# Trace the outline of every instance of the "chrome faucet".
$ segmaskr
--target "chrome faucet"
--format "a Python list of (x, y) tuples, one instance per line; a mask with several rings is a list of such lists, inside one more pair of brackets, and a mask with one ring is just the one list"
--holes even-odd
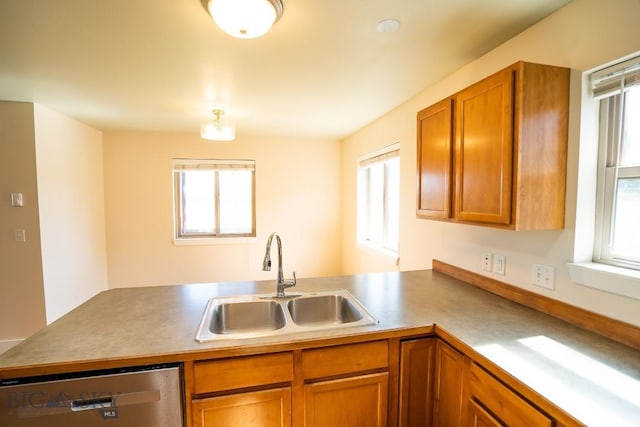
[(271, 263), (270, 254), (272, 241), (275, 236), (278, 249), (278, 274), (276, 284), (276, 298), (286, 298), (285, 289), (296, 285), (296, 279), (295, 270), (293, 273), (293, 280), (285, 282), (282, 265), (282, 245), (281, 240), (278, 234), (274, 232), (269, 236), (266, 247), (266, 251), (263, 263), (263, 271), (271, 271)]

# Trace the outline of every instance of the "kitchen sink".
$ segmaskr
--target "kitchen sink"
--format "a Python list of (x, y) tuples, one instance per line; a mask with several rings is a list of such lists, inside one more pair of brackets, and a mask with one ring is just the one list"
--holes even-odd
[(325, 295), (302, 297), (290, 300), (287, 304), (288, 311), (294, 323), (298, 325), (315, 325), (324, 323), (337, 324), (349, 323), (357, 321), (363, 318), (363, 314), (350, 302), (350, 300), (342, 295), (329, 294)]
[(196, 341), (202, 342), (211, 340), (240, 339), (321, 330), (371, 325), (377, 324), (378, 320), (354, 297), (347, 290), (329, 290), (323, 291), (288, 295), (282, 298), (267, 294), (263, 295), (245, 295), (213, 298), (208, 301), (196, 334)]
[(245, 302), (223, 303), (214, 305), (209, 329), (216, 334), (249, 333), (277, 330), (283, 328), (286, 323), (285, 317), (281, 305), (274, 301), (249, 301)]

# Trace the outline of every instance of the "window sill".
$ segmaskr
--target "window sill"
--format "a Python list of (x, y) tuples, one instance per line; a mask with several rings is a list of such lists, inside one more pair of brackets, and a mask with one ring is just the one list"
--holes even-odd
[(399, 255), (398, 253), (364, 241), (358, 241), (357, 244), (360, 247), (375, 254), (375, 255), (379, 255), (387, 257), (393, 260), (393, 261), (397, 267), (399, 263)]
[(253, 243), (257, 241), (257, 237), (221, 237), (215, 238), (208, 237), (204, 238), (188, 238), (178, 239), (174, 238), (172, 243), (176, 246), (209, 245), (239, 245), (244, 244)]
[(571, 280), (576, 283), (585, 286), (620, 295), (636, 299), (640, 299), (640, 271), (633, 270), (609, 265), (591, 262), (583, 262), (579, 263), (568, 263)]

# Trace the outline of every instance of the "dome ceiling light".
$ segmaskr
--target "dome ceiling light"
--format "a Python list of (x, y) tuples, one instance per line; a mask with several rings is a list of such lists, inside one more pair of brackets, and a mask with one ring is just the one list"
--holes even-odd
[(201, 137), (208, 140), (217, 141), (233, 141), (235, 138), (235, 126), (231, 123), (221, 117), (224, 113), (224, 110), (218, 109), (212, 110), (213, 117), (203, 120), (201, 124)]
[(396, 32), (399, 30), (400, 26), (400, 22), (396, 19), (386, 19), (379, 22), (376, 27), (377, 31), (381, 33), (391, 33)]
[(202, 4), (220, 28), (226, 33), (232, 36), (239, 38), (247, 39), (260, 37), (268, 32), (272, 25), (280, 19), (283, 13), (283, 4), (281, 0), (201, 0)]

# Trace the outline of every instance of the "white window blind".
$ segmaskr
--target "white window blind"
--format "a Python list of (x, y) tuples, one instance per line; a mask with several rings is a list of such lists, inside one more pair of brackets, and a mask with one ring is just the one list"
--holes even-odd
[(174, 159), (173, 164), (173, 170), (175, 171), (193, 169), (195, 170), (200, 169), (211, 169), (215, 170), (234, 169), (244, 169), (255, 170), (255, 161), (251, 160), (229, 160), (207, 159)]
[(640, 84), (640, 56), (626, 61), (597, 71), (591, 74), (591, 84), (594, 98), (597, 99), (621, 94), (624, 90), (636, 85)]
[(360, 167), (363, 167), (377, 163), (383, 162), (388, 159), (399, 157), (399, 149), (397, 144), (395, 144), (390, 146), (373, 153), (360, 159), (359, 163)]
[(593, 261), (636, 269), (640, 269), (640, 229), (636, 224), (640, 214), (640, 119), (640, 57), (602, 69), (593, 73), (591, 79), (594, 98), (600, 98), (600, 130), (598, 184), (597, 189), (597, 208), (594, 253)]

